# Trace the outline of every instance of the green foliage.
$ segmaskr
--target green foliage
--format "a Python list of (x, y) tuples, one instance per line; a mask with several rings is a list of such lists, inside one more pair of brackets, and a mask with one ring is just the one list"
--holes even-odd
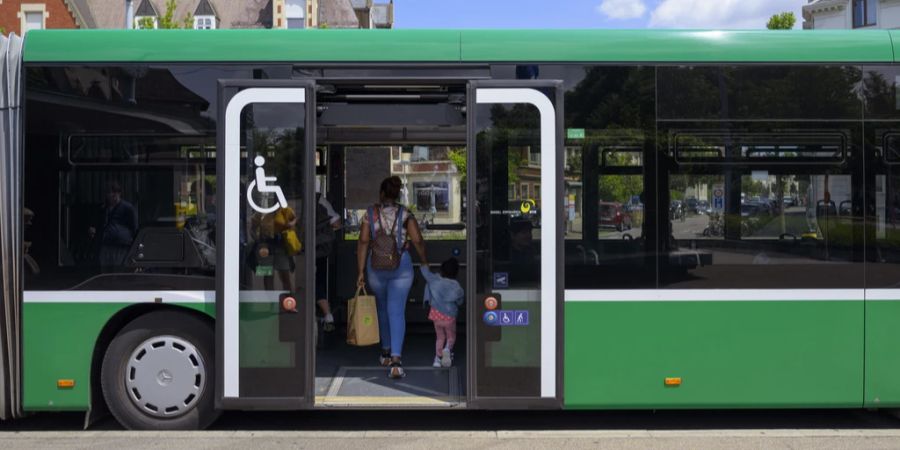
[(466, 148), (462, 147), (462, 148), (453, 149), (449, 150), (448, 155), (449, 159), (454, 165), (457, 169), (457, 171), (460, 175), (460, 183), (464, 185), (466, 181), (467, 165), (467, 153)]
[(136, 27), (138, 29), (154, 29), (154, 22), (152, 18), (150, 17), (143, 17), (137, 22)]
[[(179, 29), (184, 28), (186, 29), (193, 28), (193, 17), (192, 13), (188, 13), (180, 22), (174, 18), (177, 7), (177, 0), (166, 0), (166, 12), (157, 18), (157, 29)], [(154, 29), (153, 19), (149, 17), (145, 17), (138, 21), (137, 28), (140, 29)]]
[[(599, 185), (598, 192), (600, 201), (609, 202), (627, 203), (633, 195), (640, 195), (643, 190), (643, 177), (639, 175), (604, 175), (599, 178)], [(610, 153), (607, 155), (608, 163), (613, 166), (627, 166), (629, 163), (628, 159), (631, 155), (624, 153)]]
[(793, 12), (782, 12), (782, 13), (773, 15), (769, 20), (766, 27), (771, 30), (786, 30), (793, 29), (796, 22), (796, 18)]

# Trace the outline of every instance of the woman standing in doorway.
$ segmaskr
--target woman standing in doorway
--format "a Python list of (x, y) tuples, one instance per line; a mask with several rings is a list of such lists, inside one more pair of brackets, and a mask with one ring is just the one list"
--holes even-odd
[(380, 364), (389, 367), (389, 377), (400, 378), (404, 376), (401, 359), (405, 330), (405, 308), (414, 277), (414, 273), (409, 248), (411, 243), (415, 248), (423, 265), (428, 266), (424, 243), (416, 218), (404, 207), (396, 202), (403, 186), (399, 177), (393, 176), (382, 181), (380, 188), (380, 202), (368, 208), (365, 216), (361, 222), (357, 252), (358, 266), (358, 286), (364, 287), (367, 275), (369, 283), (376, 298), (381, 346)]

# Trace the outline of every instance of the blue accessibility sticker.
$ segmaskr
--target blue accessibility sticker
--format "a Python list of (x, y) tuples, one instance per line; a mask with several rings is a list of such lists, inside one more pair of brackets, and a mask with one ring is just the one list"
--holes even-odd
[(483, 321), (488, 325), (493, 326), (498, 324), (499, 316), (498, 311), (486, 311), (483, 316)]
[(529, 325), (529, 312), (526, 310), (518, 310), (514, 312), (514, 321), (516, 326), (525, 326)]
[(507, 272), (493, 272), (493, 287), (496, 289), (505, 289), (509, 287), (509, 277)]
[(514, 317), (514, 311), (508, 310), (502, 310), (498, 312), (500, 313), (499, 324), (502, 326), (515, 326)]

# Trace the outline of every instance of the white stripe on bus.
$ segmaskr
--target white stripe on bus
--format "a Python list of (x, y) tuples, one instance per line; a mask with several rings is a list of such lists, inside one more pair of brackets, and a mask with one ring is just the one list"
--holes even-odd
[[(90, 291), (84, 290), (72, 291), (63, 290), (59, 291), (24, 291), (24, 303), (116, 303), (127, 304), (150, 303), (170, 303), (192, 304), (215, 303), (215, 291)], [(285, 291), (241, 291), (239, 295), (239, 303), (278, 303), (280, 295)]]
[(565, 290), (565, 302), (631, 302), (654, 301), (682, 301), (686, 302), (709, 301), (859, 301), (865, 300), (865, 289), (859, 289), (639, 289), (635, 290)]

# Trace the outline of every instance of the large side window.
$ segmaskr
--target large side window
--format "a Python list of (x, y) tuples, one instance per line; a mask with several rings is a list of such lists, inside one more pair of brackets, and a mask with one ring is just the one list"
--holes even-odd
[[(709, 68), (660, 68), (660, 107), (659, 134), (662, 138), (659, 197), (667, 218), (661, 221), (663, 255), (660, 259), (660, 286), (671, 288), (736, 288), (759, 289), (786, 288), (863, 288), (863, 200), (862, 127), (859, 121), (861, 104), (855, 93), (861, 74), (857, 68), (713, 67)], [(809, 92), (802, 92), (802, 74), (819, 76), (809, 88), (813, 91), (831, 92), (814, 107)], [(791, 92), (797, 96), (790, 101), (811, 106), (808, 110), (778, 107)], [(695, 93), (690, 99), (684, 97), (686, 91)], [(696, 109), (690, 110), (689, 102), (695, 103)]]
[(900, 283), (900, 121), (900, 98), (897, 93), (897, 82), (900, 78), (900, 69), (892, 67), (866, 67), (863, 86), (866, 99), (865, 126), (866, 148), (866, 220), (867, 261), (866, 284), (867, 288), (897, 288)]
[(267, 75), (263, 69), (138, 66), (120, 67), (60, 66), (27, 68), (25, 162), (25, 191), (26, 289), (139, 290), (206, 290), (214, 288), (217, 216), (215, 158), (216, 82), (222, 78), (252, 78)]
[(656, 252), (653, 183), (655, 157), (654, 138), (655, 70), (647, 67), (588, 67), (569, 79), (573, 87), (568, 90), (565, 100), (566, 147), (564, 208), (566, 245), (565, 254), (566, 289), (656, 288)]

